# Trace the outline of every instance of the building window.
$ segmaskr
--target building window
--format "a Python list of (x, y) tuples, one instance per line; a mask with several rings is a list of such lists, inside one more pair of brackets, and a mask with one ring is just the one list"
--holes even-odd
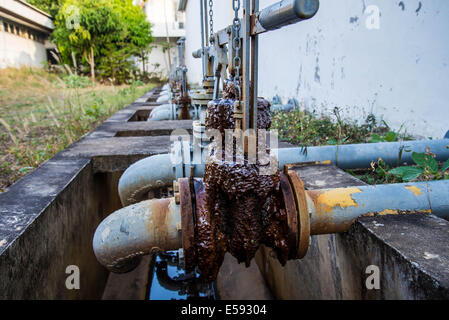
[(16, 23), (14, 23), (3, 21), (3, 31), (6, 32), (13, 34), (17, 36), (21, 37), (42, 43), (45, 43), (46, 35), (43, 33), (30, 28), (25, 26), (20, 25)]

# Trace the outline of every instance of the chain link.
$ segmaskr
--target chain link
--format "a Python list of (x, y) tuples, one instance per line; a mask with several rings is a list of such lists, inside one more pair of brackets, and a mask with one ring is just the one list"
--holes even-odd
[(240, 85), (241, 81), (240, 80), (240, 73), (241, 63), (240, 52), (241, 46), (240, 31), (241, 27), (239, 18), (238, 17), (238, 13), (241, 5), (239, 0), (233, 0), (232, 6), (233, 5), (234, 14), (233, 25), (233, 33), (232, 46), (234, 50), (233, 68), (235, 71), (234, 82), (238, 90), (238, 100), (240, 100), (240, 90), (241, 92)]
[(209, 0), (209, 31), (210, 29), (209, 41), (211, 42), (214, 36), (213, 23), (213, 0)]

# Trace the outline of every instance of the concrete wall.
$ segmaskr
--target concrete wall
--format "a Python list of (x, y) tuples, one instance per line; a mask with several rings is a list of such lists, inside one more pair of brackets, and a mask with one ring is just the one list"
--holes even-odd
[(45, 45), (39, 42), (28, 39), (9, 33), (0, 30), (0, 68), (4, 68), (8, 66), (18, 67), (24, 65), (38, 67), (43, 67), (43, 62), (47, 61), (47, 57)]
[[(391, 126), (397, 129), (404, 123), (409, 132), (415, 135), (429, 136), (441, 138), (448, 129), (447, 120), (449, 116), (449, 92), (446, 88), (449, 77), (449, 44), (446, 40), (449, 27), (449, 2), (445, 0), (405, 0), (401, 1), (381, 0), (347, 0), (343, 1), (321, 0), (320, 10), (313, 19), (260, 36), (259, 85), (259, 95), (269, 98), (278, 93), (284, 100), (296, 96), (308, 110), (327, 111), (337, 106), (344, 108), (345, 116), (361, 120), (370, 112), (384, 119)], [(201, 65), (199, 60), (192, 60), (191, 51), (200, 47), (199, 1), (189, 0), (186, 9), (187, 64), (190, 82), (199, 82), (201, 78)], [(232, 23), (231, 5), (227, 2), (215, 3), (215, 30)], [(277, 1), (274, 0), (260, 0), (261, 9)], [(378, 30), (376, 24), (376, 17), (379, 21)]]

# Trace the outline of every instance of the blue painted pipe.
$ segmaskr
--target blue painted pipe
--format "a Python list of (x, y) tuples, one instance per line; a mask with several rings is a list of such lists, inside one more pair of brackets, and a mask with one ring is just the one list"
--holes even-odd
[(96, 230), (93, 240), (93, 247), (95, 255), (98, 261), (109, 270), (116, 273), (126, 273), (136, 268), (140, 262), (141, 257), (150, 253), (154, 247), (163, 250), (176, 250), (182, 247), (181, 234), (181, 222), (180, 209), (173, 197), (168, 199), (156, 199), (144, 201), (134, 205), (123, 208), (113, 213), (103, 220)]
[(365, 186), (305, 191), (308, 199), (309, 212), (311, 212), (311, 234), (321, 234), (338, 233), (347, 231), (353, 222), (360, 216), (373, 216), (396, 215), (408, 213), (420, 213), (427, 214), (431, 213), (445, 219), (449, 219), (449, 180), (441, 180), (443, 181), (422, 182), (398, 184), (389, 184), (373, 186)]
[[(343, 169), (369, 168), (372, 162), (376, 162), (380, 158), (391, 166), (414, 163), (411, 157), (413, 152), (421, 153), (426, 152), (426, 148), (430, 148), (431, 152), (436, 154), (436, 160), (443, 162), (449, 159), (449, 139), (442, 139), (440, 140), (427, 140), (362, 144), (357, 144), (334, 146), (324, 146), (301, 148), (294, 148), (278, 149), (279, 166), (282, 168), (287, 164), (303, 163), (308, 162), (327, 162), (335, 165)], [(399, 157), (402, 149), (400, 160)]]

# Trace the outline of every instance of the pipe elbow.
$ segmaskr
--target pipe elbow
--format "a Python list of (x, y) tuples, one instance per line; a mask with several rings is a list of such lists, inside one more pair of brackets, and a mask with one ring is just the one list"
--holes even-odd
[(136, 268), (139, 264), (142, 256), (150, 254), (153, 248), (159, 248), (162, 250), (176, 250), (182, 247), (181, 226), (181, 220), (179, 208), (173, 197), (168, 199), (159, 199), (143, 201), (137, 204), (126, 207), (113, 213), (101, 222), (95, 232), (93, 240), (93, 247), (95, 255), (99, 263), (106, 267), (110, 271), (116, 273), (124, 273), (129, 272)]
[(168, 103), (169, 99), (169, 95), (167, 93), (166, 95), (162, 95), (157, 98), (156, 102), (159, 103)]
[(170, 157), (170, 154), (159, 154), (143, 159), (133, 164), (124, 172), (119, 181), (118, 189), (120, 198), (123, 205), (125, 206), (136, 203), (145, 198), (149, 191), (165, 187), (171, 186), (176, 177), (175, 170)]
[(148, 122), (156, 121), (160, 121), (171, 120), (171, 110), (167, 109), (161, 109), (163, 110), (159, 110), (156, 112), (151, 114), (149, 118), (148, 117)]

